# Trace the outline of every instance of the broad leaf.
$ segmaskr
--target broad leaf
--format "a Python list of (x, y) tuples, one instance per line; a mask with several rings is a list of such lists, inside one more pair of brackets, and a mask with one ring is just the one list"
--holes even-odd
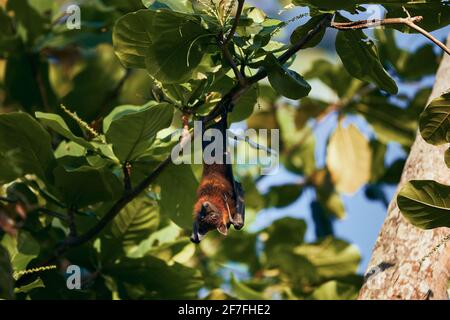
[(450, 131), (450, 92), (448, 92), (433, 100), (427, 107), (423, 112), (420, 117), (420, 130), (421, 134), (425, 141), (431, 144), (436, 145), (444, 144), (449, 142), (447, 139), (448, 132)]
[(281, 64), (275, 57), (274, 55), (270, 54), (266, 57), (265, 66), (268, 72), (268, 77), (270, 83), (273, 87), (279, 94), (291, 99), (300, 99), (308, 95), (311, 90), (311, 86), (303, 79), (303, 77), (294, 71), (289, 69)]
[(72, 88), (62, 99), (62, 103), (77, 114), (80, 118), (89, 123), (105, 113), (113, 105), (114, 99), (114, 92), (117, 90), (126, 74), (126, 70), (121, 65), (115, 56), (113, 48), (109, 45), (103, 44), (96, 47), (93, 55), (89, 56), (85, 61), (86, 62), (82, 69), (75, 76), (71, 84)]
[(271, 187), (268, 193), (264, 197), (266, 201), (266, 207), (274, 207), (278, 208), (285, 207), (295, 202), (301, 195), (303, 191), (303, 186), (300, 184), (286, 184), (288, 185), (275, 186)]
[(341, 240), (329, 237), (315, 244), (302, 244), (294, 249), (294, 253), (304, 257), (315, 266), (318, 274), (323, 277), (336, 277), (354, 274), (357, 270), (361, 257), (357, 247)]
[(54, 171), (55, 179), (55, 185), (57, 190), (61, 195), (63, 201), (69, 205), (75, 205), (79, 208), (92, 204), (104, 201), (111, 201), (117, 198), (120, 194), (122, 190), (121, 184), (117, 177), (106, 167), (95, 168), (77, 158), (66, 157), (59, 160), (60, 164)]
[(243, 283), (239, 281), (232, 274), (231, 283), (232, 291), (235, 296), (239, 299), (242, 300), (265, 300), (266, 298), (260, 293), (250, 288)]
[(127, 205), (114, 219), (111, 225), (110, 234), (114, 243), (119, 243), (126, 253), (131, 248), (139, 244), (143, 240), (149, 237), (150, 234), (156, 230), (159, 224), (159, 218), (158, 207), (151, 201), (144, 198), (139, 198)]
[(11, 265), (8, 251), (4, 247), (0, 245), (0, 299), (13, 299), (13, 292), (14, 284), (13, 273)]
[(335, 132), (330, 139), (327, 152), (327, 166), (338, 191), (348, 193), (354, 193), (363, 185), (369, 181), (371, 173), (371, 167), (372, 155), (368, 140), (364, 136), (353, 124), (344, 129), (340, 124)]
[(150, 256), (137, 259), (131, 259), (127, 258), (123, 259), (117, 264), (110, 266), (105, 266), (103, 272), (108, 275), (112, 276), (117, 281), (120, 297), (124, 299), (192, 299), (197, 298), (198, 290), (202, 287), (203, 283), (200, 272), (195, 269), (189, 268), (177, 263), (169, 266), (163, 260)]
[(198, 186), (198, 183), (189, 165), (178, 165), (170, 164), (161, 174), (158, 178), (156, 183), (160, 185), (161, 189), (161, 201), (160, 208), (162, 214), (168, 217), (175, 223), (182, 228), (187, 229), (191, 229), (192, 223), (193, 208), (196, 200), (196, 190)]
[(6, 180), (11, 182), (12, 178), (17, 178), (27, 174), (35, 174), (45, 181), (52, 181), (52, 170), (55, 165), (50, 136), (46, 130), (36, 121), (29, 115), (25, 113), (0, 114), (0, 153), (2, 163), (6, 157), (6, 161), (12, 164), (8, 172), (4, 173), (0, 170), (0, 181)]
[(12, 267), (13, 267), (14, 271), (22, 271), (26, 270), (28, 264), (32, 260), (38, 256), (40, 249), (38, 242), (26, 231), (20, 230), (16, 238), (8, 234), (4, 235), (4, 236), (0, 243), (4, 248), (8, 251)]
[[(323, 18), (323, 15), (319, 15), (311, 18), (306, 23), (301, 26), (297, 27), (293, 32), (290, 39), (291, 44), (296, 44), (307, 35), (312, 30), (316, 27)], [(308, 48), (317, 46), (322, 40), (325, 34), (326, 28), (322, 28), (320, 32), (316, 35), (309, 41), (307, 43), (303, 48)]]
[(450, 227), (450, 187), (431, 180), (420, 181), (414, 180), (416, 181), (411, 181), (403, 187), (397, 197), (397, 204), (402, 213), (409, 222), (418, 227), (424, 229), (430, 229), (440, 227)]
[(379, 59), (377, 49), (372, 40), (368, 39), (366, 35), (360, 30), (349, 30), (347, 31), (339, 31), (336, 40), (336, 50), (348, 72), (353, 76), (363, 81), (370, 82), (376, 85), (380, 88), (392, 94), (396, 94), (398, 90), (396, 83), (385, 70)]
[(115, 116), (107, 130), (106, 135), (107, 142), (113, 145), (113, 149), (116, 156), (122, 163), (134, 160), (144, 153), (153, 143), (158, 132), (163, 129), (169, 127), (172, 121), (173, 113), (173, 108), (170, 104), (164, 103), (155, 105), (153, 104), (139, 108), (134, 112), (128, 112)]
[(193, 15), (163, 9), (158, 11), (148, 10), (142, 10), (128, 14), (118, 20), (114, 29), (113, 41), (118, 57), (126, 67), (146, 68), (153, 77), (163, 83), (182, 83), (190, 79), (193, 72), (200, 63), (205, 53), (205, 46), (211, 37), (203, 27), (199, 18)]
[(318, 300), (353, 300), (357, 298), (358, 294), (358, 288), (349, 284), (344, 283), (334, 280), (328, 281), (320, 286), (312, 292), (311, 298)]
[(16, 293), (28, 293), (34, 289), (41, 288), (45, 288), (45, 286), (41, 278), (37, 278), (36, 280), (31, 283), (25, 285), (17, 288), (13, 291)]
[(36, 112), (35, 116), (46, 126), (50, 128), (62, 136), (74, 142), (87, 149), (94, 149), (94, 147), (87, 141), (84, 138), (76, 136), (70, 129), (62, 117), (56, 114), (48, 113)]

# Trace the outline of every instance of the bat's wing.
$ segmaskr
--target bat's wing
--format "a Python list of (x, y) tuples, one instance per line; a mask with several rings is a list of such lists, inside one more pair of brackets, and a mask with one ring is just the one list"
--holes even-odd
[(245, 208), (244, 191), (240, 182), (234, 180), (234, 189), (236, 208), (236, 215), (233, 220), (234, 220), (233, 224), (235, 228), (235, 229), (239, 230), (243, 228), (245, 221)]
[(235, 180), (233, 175), (233, 171), (232, 164), (228, 163), (226, 164), (227, 168), (227, 178), (233, 188), (233, 199), (235, 203), (236, 207), (236, 212), (235, 216), (231, 217), (231, 222), (235, 228), (235, 229), (239, 230), (243, 228), (245, 221), (245, 210), (244, 195), (244, 191), (241, 183)]

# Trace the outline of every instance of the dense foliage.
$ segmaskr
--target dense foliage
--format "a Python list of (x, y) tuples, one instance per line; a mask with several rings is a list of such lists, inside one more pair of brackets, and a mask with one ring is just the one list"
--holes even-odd
[[(398, 182), (405, 159), (384, 165), (388, 144), (395, 141), (407, 152), (413, 141), (421, 112), (431, 90), (422, 84), (415, 94), (398, 94), (398, 84), (409, 89), (436, 71), (441, 55), (430, 42), (411, 53), (396, 46), (396, 32), (416, 32), (402, 22), (366, 33), (360, 28), (350, 28), (355, 14), (364, 15), (364, 4), (380, 5), (384, 17), (410, 19), (429, 32), (446, 26), (450, 17), (449, 1), (293, 0), (288, 8), (309, 7), (308, 21), (294, 30), (287, 44), (277, 39), (289, 27), (299, 24), (300, 17), (287, 22), (266, 14), (262, 9), (246, 3), (238, 20), (235, 16), (242, 1), (134, 0), (80, 0), (82, 30), (66, 28), (65, 0), (0, 0), (0, 8), (0, 214), (0, 298), (35, 299), (51, 298), (122, 299), (208, 298), (267, 299), (354, 299), (364, 279), (356, 273), (361, 256), (356, 246), (333, 236), (333, 220), (346, 217), (342, 196), (364, 188), (368, 199), (386, 202), (382, 186)], [(273, 186), (263, 195), (256, 183), (262, 179), (255, 165), (234, 168), (246, 191), (247, 226), (251, 224), (263, 208), (288, 208), (308, 190), (316, 195), (311, 205), (317, 242), (305, 243), (306, 224), (302, 219), (282, 218), (262, 230), (233, 232), (226, 238), (211, 234), (198, 247), (188, 241), (201, 165), (171, 165), (169, 155), (179, 137), (183, 114), (192, 120), (213, 116), (225, 106), (231, 123), (245, 122), (249, 128), (281, 129), (281, 165), (298, 177), (298, 182)], [(422, 134), (432, 143), (448, 143), (448, 94), (433, 102), (421, 117)], [(298, 50), (317, 47), (331, 29), (338, 29), (335, 49), (343, 64), (334, 64), (328, 59), (317, 59), (306, 67)], [(326, 164), (317, 164), (314, 129), (332, 114), (336, 125), (328, 140)], [(431, 182), (414, 182), (408, 187), (443, 196), (444, 207), (418, 201), (433, 208), (437, 221), (424, 227), (442, 225), (441, 215), (448, 212), (448, 188)], [(82, 290), (69, 290), (66, 286), (66, 266), (73, 264), (83, 268)], [(322, 83), (335, 99), (309, 96), (313, 83)], [(369, 137), (348, 120), (361, 118), (371, 130)], [(25, 270), (56, 265), (57, 269), (23, 275)], [(417, 205), (412, 203), (411, 217), (416, 220)], [(230, 109), (229, 98), (237, 103)], [(434, 125), (445, 117), (439, 128)]]

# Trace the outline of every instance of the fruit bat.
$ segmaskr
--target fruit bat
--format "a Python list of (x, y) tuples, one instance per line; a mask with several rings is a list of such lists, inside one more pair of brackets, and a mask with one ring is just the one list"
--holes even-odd
[[(207, 164), (203, 161), (203, 169), (202, 178), (197, 193), (197, 201), (194, 207), (194, 216), (193, 231), (191, 237), (191, 241), (198, 244), (208, 232), (217, 229), (222, 235), (227, 235), (229, 227), (233, 225), (236, 230), (243, 229), (245, 217), (244, 194), (241, 184), (234, 179), (232, 165), (228, 159), (229, 155), (227, 148), (227, 113), (221, 115), (221, 119), (210, 127), (221, 131), (223, 139), (223, 150), (222, 163)], [(207, 129), (204, 122), (202, 135), (203, 139), (203, 151), (210, 143), (205, 142), (204, 135)]]

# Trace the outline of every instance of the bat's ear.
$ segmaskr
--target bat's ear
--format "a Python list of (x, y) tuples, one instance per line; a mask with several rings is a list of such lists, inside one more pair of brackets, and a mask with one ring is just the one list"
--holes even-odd
[(217, 229), (222, 235), (227, 236), (228, 232), (228, 229), (226, 225), (224, 224), (220, 224), (217, 228)]

